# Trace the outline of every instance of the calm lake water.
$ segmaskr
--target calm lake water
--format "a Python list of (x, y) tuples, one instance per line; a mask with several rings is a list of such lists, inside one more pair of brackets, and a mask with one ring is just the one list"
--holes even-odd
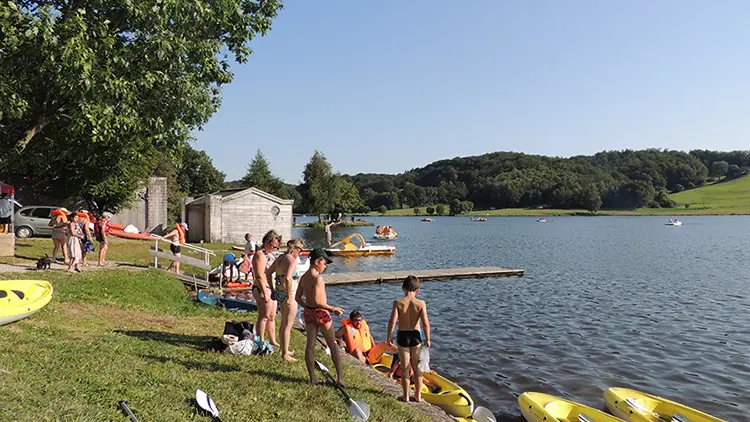
[[(516, 398), (525, 391), (545, 392), (604, 409), (603, 390), (619, 385), (666, 397), (730, 421), (750, 420), (750, 300), (748, 296), (750, 217), (728, 216), (724, 217), (684, 217), (682, 227), (664, 226), (666, 217), (551, 217), (549, 224), (536, 223), (535, 217), (488, 217), (487, 222), (471, 222), (468, 217), (435, 217), (432, 223), (421, 222), (419, 217), (371, 217), (376, 224), (392, 225), (400, 235), (390, 242), (398, 248), (395, 257), (337, 258), (326, 272), (423, 269), (471, 266), (503, 266), (526, 269), (525, 277), (425, 282), (419, 296), (427, 302), (432, 329), (431, 367), (464, 387), (479, 405), (487, 406), (502, 421), (522, 421)], [(377, 340), (384, 339), (392, 300), (402, 296), (399, 284), (328, 287), (329, 301), (350, 310), (361, 309)], [(295, 235), (304, 238), (309, 246), (324, 246), (323, 229), (295, 229)], [(334, 228), (334, 240), (358, 230), (373, 244), (374, 227), (338, 228)]]

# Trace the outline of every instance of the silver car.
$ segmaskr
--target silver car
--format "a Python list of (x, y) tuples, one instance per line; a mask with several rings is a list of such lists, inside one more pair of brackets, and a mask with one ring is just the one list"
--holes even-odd
[(24, 206), (15, 213), (15, 233), (18, 238), (26, 238), (34, 236), (50, 236), (52, 233), (52, 227), (48, 225), (50, 221), (52, 211), (61, 207), (45, 206)]

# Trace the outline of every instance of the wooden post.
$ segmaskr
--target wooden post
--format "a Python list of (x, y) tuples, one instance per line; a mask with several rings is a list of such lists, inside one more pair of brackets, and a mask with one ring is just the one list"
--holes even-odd
[[(156, 255), (154, 258), (154, 267), (157, 268), (158, 268), (158, 258)], [(157, 251), (159, 250), (158, 245), (158, 241), (159, 243), (158, 237), (155, 241), (155, 250)]]

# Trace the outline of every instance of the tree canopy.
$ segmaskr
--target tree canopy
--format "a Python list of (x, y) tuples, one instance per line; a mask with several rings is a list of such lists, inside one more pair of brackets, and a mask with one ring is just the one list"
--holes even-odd
[(116, 0), (13, 0), (0, 2), (0, 99), (0, 149), (7, 152), (0, 159), (0, 177), (6, 181), (51, 198), (85, 198), (100, 208), (114, 210), (126, 203), (139, 186), (154, 172), (159, 160), (177, 160), (181, 147), (187, 144), (191, 132), (205, 124), (220, 105), (220, 87), (232, 81), (231, 61), (244, 63), (252, 52), (248, 43), (256, 36), (266, 34), (281, 5), (277, 0), (231, 0), (211, 3), (171, 0), (137, 2)]
[(258, 149), (254, 158), (248, 167), (247, 173), (241, 180), (241, 187), (253, 187), (283, 198), (288, 198), (288, 191), (286, 186), (282, 180), (272, 174), (269, 163), (260, 149)]

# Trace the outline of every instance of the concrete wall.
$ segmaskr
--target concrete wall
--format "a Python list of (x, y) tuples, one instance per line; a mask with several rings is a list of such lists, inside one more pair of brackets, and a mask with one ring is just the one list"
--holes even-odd
[[(231, 195), (224, 196), (218, 195), (209, 195), (185, 204), (185, 221), (189, 224), (188, 240), (192, 242), (204, 241), (214, 243), (233, 243), (239, 245), (244, 244), (244, 235), (248, 232), (252, 233), (254, 239), (259, 240), (269, 230), (274, 229), (281, 235), (285, 241), (292, 237), (292, 216), (293, 200), (283, 200), (259, 190), (251, 188)], [(278, 207), (278, 214), (274, 213), (274, 207)]]
[(15, 255), (15, 233), (0, 233), (0, 256), (11, 257)]
[[(274, 229), (281, 235), (285, 241), (291, 238), (292, 230), (292, 216), (293, 200), (281, 200), (262, 192), (253, 189), (225, 197), (222, 207), (222, 219), (221, 234), (222, 242), (227, 243), (244, 244), (244, 233), (251, 232), (255, 241), (260, 241), (263, 235), (269, 230)], [(274, 214), (274, 207), (278, 207), (278, 214)]]
[(145, 231), (161, 233), (167, 225), (167, 202), (168, 198), (167, 187), (167, 180), (163, 177), (152, 177), (149, 181), (149, 185), (138, 192), (136, 199), (130, 208), (119, 211), (112, 219), (112, 223), (126, 225), (131, 224)]

